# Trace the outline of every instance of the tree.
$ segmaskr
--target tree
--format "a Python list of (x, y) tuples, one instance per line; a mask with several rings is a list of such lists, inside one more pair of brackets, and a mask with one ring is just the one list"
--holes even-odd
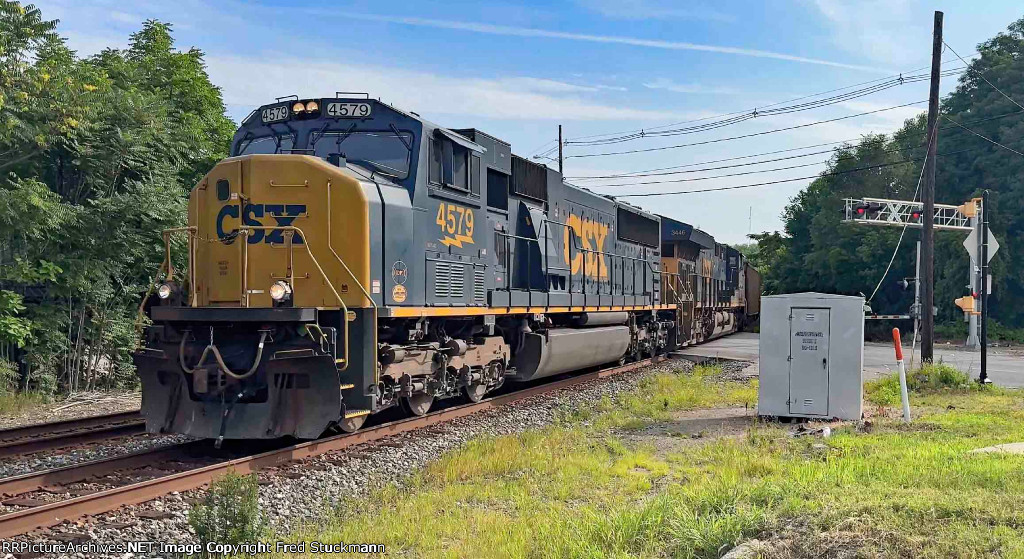
[(17, 325), (18, 339), (25, 344), (32, 384), (47, 389), (79, 389), (104, 383), (133, 382), (130, 354), (136, 345), (134, 324), (139, 298), (147, 290), (163, 257), (160, 230), (185, 223), (186, 193), (216, 160), (226, 155), (234, 125), (225, 116), (219, 89), (208, 81), (201, 50), (175, 51), (170, 25), (147, 20), (125, 50), (107, 50), (83, 61), (56, 34), (57, 21), (45, 21), (37, 8), (8, 0), (0, 0), (0, 193), (0, 287), (42, 289), (47, 296), (0, 308), (0, 337), (5, 326)]
[[(837, 149), (825, 173), (792, 199), (784, 212), (784, 233), (755, 235), (766, 287), (784, 292), (809, 290), (870, 295), (881, 280), (899, 240), (901, 229), (865, 227), (841, 222), (842, 198), (864, 196), (913, 200), (917, 191), (924, 151), (925, 125), (923, 113), (889, 136), (873, 135)], [(1006, 325), (1024, 327), (1024, 270), (1007, 264), (1024, 257), (1024, 215), (1018, 209), (1024, 205), (1024, 186), (1019, 179), (1024, 171), (1024, 158), (956, 125), (961, 124), (983, 136), (1017, 150), (1024, 151), (1024, 111), (983, 80), (982, 75), (1019, 103), (1024, 103), (1024, 22), (1024, 18), (1010, 25), (1007, 31), (979, 45), (980, 57), (972, 61), (953, 92), (942, 100), (938, 153), (936, 201), (956, 205), (979, 195), (984, 187), (991, 190), (992, 231), (999, 236), (1003, 248), (993, 263), (994, 291), (991, 300), (993, 317)], [(964, 235), (939, 231), (936, 236), (936, 303), (941, 321), (961, 320), (961, 314), (951, 301), (963, 295), (968, 276), (968, 258), (961, 245)], [(896, 284), (899, 279), (914, 275), (914, 245), (919, 236), (918, 230), (908, 228), (887, 276), (871, 304), (876, 311), (886, 313), (905, 312), (912, 301)], [(867, 171), (837, 175), (832, 173), (879, 164), (892, 164)]]

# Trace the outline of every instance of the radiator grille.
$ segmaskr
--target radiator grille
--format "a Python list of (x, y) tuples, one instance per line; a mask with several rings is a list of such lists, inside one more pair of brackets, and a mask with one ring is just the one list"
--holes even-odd
[(486, 291), (485, 287), (486, 273), (486, 268), (479, 267), (474, 270), (474, 282), (473, 286), (474, 290), (474, 303), (479, 304), (484, 304), (486, 301)]
[(449, 298), (460, 299), (465, 296), (465, 264), (450, 262), (439, 261), (435, 263), (435, 296), (439, 298)]

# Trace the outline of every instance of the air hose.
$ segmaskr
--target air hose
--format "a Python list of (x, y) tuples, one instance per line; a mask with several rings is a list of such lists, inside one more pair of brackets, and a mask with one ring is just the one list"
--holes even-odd
[(220, 370), (225, 374), (235, 379), (240, 380), (244, 379), (252, 375), (258, 367), (261, 361), (265, 343), (268, 332), (262, 330), (257, 351), (253, 364), (245, 373), (238, 374), (230, 370), (225, 363), (218, 349), (213, 343), (212, 328), (211, 330), (211, 343), (207, 345), (202, 354), (199, 361), (195, 367), (189, 368), (185, 362), (185, 347), (187, 335), (183, 336), (179, 348), (179, 364), (184, 371), (190, 374), (200, 367), (206, 360), (208, 355), (212, 352)]

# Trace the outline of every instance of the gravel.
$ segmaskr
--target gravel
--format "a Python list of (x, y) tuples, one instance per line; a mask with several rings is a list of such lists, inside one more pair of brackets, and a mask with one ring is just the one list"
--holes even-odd
[(80, 393), (48, 403), (31, 406), (17, 414), (0, 415), (0, 429), (9, 429), (23, 426), (118, 413), (139, 410), (141, 406), (141, 391), (109, 391)]
[(132, 453), (159, 447), (183, 443), (191, 438), (180, 435), (168, 435), (141, 434), (99, 441), (82, 446), (48, 450), (25, 455), (6, 457), (0, 463), (0, 478), (3, 478), (67, 466), (114, 456)]
[[(342, 499), (362, 495), (386, 483), (403, 480), (429, 462), (477, 437), (509, 435), (552, 424), (562, 414), (593, 403), (606, 396), (634, 389), (642, 378), (666, 370), (689, 370), (693, 364), (684, 360), (672, 360), (637, 370), (527, 399), (511, 405), (485, 411), (430, 427), (275, 468), (260, 471), (260, 502), (271, 528), (282, 533), (319, 521)], [(203, 489), (169, 495), (143, 504), (123, 507), (117, 511), (74, 523), (64, 523), (44, 533), (17, 537), (12, 540), (37, 542), (78, 537), (80, 541), (103, 543), (142, 541), (188, 544), (196, 542), (187, 521), (188, 508), (204, 496)], [(93, 553), (67, 557), (162, 557), (156, 553), (136, 555)]]

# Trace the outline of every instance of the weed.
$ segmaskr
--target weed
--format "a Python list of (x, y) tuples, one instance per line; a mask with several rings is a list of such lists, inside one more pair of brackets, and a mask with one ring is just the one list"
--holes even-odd
[[(595, 405), (584, 424), (570, 422), (513, 436), (478, 439), (430, 464), (406, 486), (389, 486), (344, 508), (327, 524), (290, 537), (323, 541), (367, 541), (387, 543), (389, 552), (405, 557), (720, 557), (725, 551), (752, 537), (770, 541), (769, 557), (821, 556), (954, 557), (1020, 555), (1024, 550), (1018, 504), (1024, 497), (1024, 456), (970, 454), (972, 448), (1024, 439), (1024, 399), (1014, 390), (969, 388), (963, 373), (938, 365), (913, 374), (917, 415), (913, 424), (904, 427), (897, 419), (876, 418), (870, 431), (838, 427), (828, 439), (793, 438), (785, 426), (755, 422), (744, 437), (710, 437), (688, 445), (659, 445), (659, 438), (623, 432), (619, 426), (632, 422), (647, 423), (671, 415), (667, 410), (742, 403), (756, 397), (756, 384), (715, 382), (713, 370), (661, 375), (643, 381), (635, 393)], [(872, 384), (871, 394), (892, 394), (892, 380), (883, 379)]]
[(257, 478), (255, 474), (243, 476), (229, 470), (224, 476), (212, 482), (204, 500), (189, 511), (189, 523), (204, 549), (209, 542), (224, 544), (236, 544), (256, 541), (263, 532), (264, 520), (259, 504)]
[[(965, 373), (947, 364), (941, 363), (930, 363), (907, 375), (907, 382), (908, 390), (919, 394), (943, 390), (953, 390), (963, 392), (980, 388), (971, 382), (970, 377)], [(865, 383), (865, 393), (868, 400), (876, 404), (886, 406), (895, 406), (901, 403), (901, 391), (897, 374), (891, 374)]]
[(5, 392), (0, 389), (0, 416), (10, 416), (17, 415), (29, 409), (49, 402), (50, 398), (45, 394), (34, 392)]

